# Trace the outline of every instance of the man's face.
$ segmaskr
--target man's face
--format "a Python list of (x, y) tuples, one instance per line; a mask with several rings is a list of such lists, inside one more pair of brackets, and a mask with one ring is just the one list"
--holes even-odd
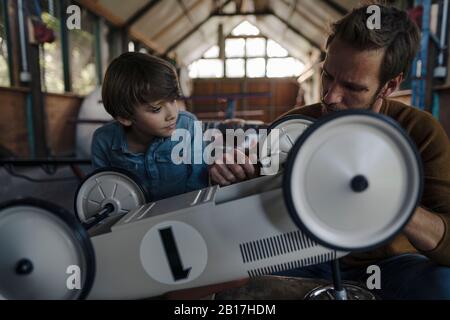
[(322, 78), (322, 94), (321, 98), (323, 115), (335, 111), (350, 109), (369, 109), (373, 111), (378, 112), (381, 105), (381, 98), (378, 97), (380, 89), (379, 77), (381, 64), (383, 57), (383, 50), (360, 51), (347, 45), (339, 39), (334, 39), (331, 43), (325, 60), (323, 65)]
[(135, 109), (134, 120), (132, 124), (133, 130), (143, 135), (148, 136), (169, 137), (176, 128), (176, 124), (178, 116), (178, 109), (176, 101), (163, 101), (155, 103), (139, 105)]

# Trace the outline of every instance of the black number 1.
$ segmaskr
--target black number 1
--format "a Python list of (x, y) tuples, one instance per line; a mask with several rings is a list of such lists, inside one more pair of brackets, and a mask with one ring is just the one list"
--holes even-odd
[(191, 267), (184, 269), (175, 240), (171, 226), (163, 229), (159, 229), (160, 236), (163, 244), (164, 248), (168, 261), (172, 274), (174, 281), (182, 280), (187, 278), (192, 268)]

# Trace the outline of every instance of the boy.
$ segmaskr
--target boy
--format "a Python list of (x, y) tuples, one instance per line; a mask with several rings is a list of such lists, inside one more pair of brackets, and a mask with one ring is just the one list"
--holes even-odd
[[(125, 169), (137, 175), (150, 193), (153, 201), (206, 187), (208, 183), (207, 164), (193, 164), (194, 153), (199, 153), (202, 160), (202, 143), (193, 144), (196, 117), (190, 113), (178, 110), (176, 99), (181, 98), (181, 93), (176, 72), (171, 64), (159, 58), (141, 53), (130, 52), (122, 54), (111, 63), (106, 73), (102, 90), (102, 98), (105, 109), (116, 121), (105, 125), (94, 132), (92, 144), (92, 161), (94, 169), (111, 166)], [(191, 164), (175, 164), (171, 159), (172, 148), (180, 141), (171, 141), (171, 136), (175, 129), (185, 129), (189, 131), (191, 142)]]

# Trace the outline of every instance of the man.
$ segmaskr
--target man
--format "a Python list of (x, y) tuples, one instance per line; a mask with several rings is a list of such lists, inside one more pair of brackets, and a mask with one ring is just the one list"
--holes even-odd
[[(398, 122), (406, 131), (416, 144), (422, 159), (424, 171), (424, 192), (419, 206), (402, 232), (390, 244), (369, 252), (349, 255), (342, 260), (343, 280), (367, 281), (366, 267), (374, 263), (381, 268), (381, 289), (375, 293), (385, 299), (450, 299), (450, 144), (448, 138), (439, 123), (428, 114), (412, 107), (386, 99), (397, 89), (409, 70), (420, 43), (419, 30), (403, 11), (394, 8), (380, 5), (381, 17), (381, 29), (368, 30), (366, 23), (368, 17), (366, 5), (354, 10), (342, 19), (334, 24), (326, 46), (327, 52), (322, 71), (322, 82), (321, 103), (291, 110), (288, 114), (300, 114), (317, 118), (333, 112), (349, 109), (366, 109), (389, 116)], [(256, 176), (256, 169), (249, 165), (232, 165), (216, 164), (210, 168), (211, 181), (222, 185), (226, 185)], [(331, 271), (328, 264), (324, 264), (281, 273), (283, 275), (331, 279)]]

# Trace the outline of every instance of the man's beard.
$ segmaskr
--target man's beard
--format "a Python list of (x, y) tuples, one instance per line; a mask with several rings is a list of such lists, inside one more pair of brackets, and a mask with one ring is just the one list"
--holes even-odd
[[(375, 93), (368, 104), (368, 105), (357, 109), (360, 110), (374, 111), (376, 101), (380, 98), (379, 95), (382, 89), (382, 86), (380, 86)], [(326, 109), (326, 113), (330, 113), (338, 111), (341, 111), (342, 109), (337, 108), (335, 104), (326, 104), (323, 99), (323, 95), (322, 94), (321, 101), (322, 108)]]

